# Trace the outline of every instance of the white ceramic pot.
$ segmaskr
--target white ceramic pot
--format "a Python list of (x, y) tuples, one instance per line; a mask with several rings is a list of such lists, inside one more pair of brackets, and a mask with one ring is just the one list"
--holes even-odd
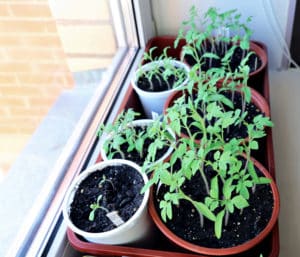
[(164, 104), (169, 95), (180, 88), (182, 86), (188, 83), (189, 78), (189, 74), (190, 68), (184, 63), (179, 61), (173, 60), (171, 61), (173, 62), (175, 67), (181, 67), (186, 71), (187, 77), (182, 84), (175, 88), (166, 91), (156, 92), (151, 92), (145, 91), (141, 89), (137, 86), (138, 75), (140, 72), (140, 70), (147, 71), (152, 69), (153, 65), (157, 66), (157, 64), (163, 67), (163, 62), (161, 61), (154, 61), (146, 64), (142, 66), (136, 71), (132, 80), (131, 83), (134, 89), (138, 95), (141, 102), (147, 118), (153, 118), (153, 114), (154, 115), (158, 114), (159, 115), (163, 113), (163, 110)]
[(151, 219), (148, 214), (147, 205), (149, 197), (149, 190), (145, 192), (141, 205), (131, 218), (127, 221), (118, 227), (110, 231), (95, 233), (87, 232), (80, 229), (73, 224), (69, 217), (70, 206), (73, 200), (74, 196), (79, 184), (89, 175), (97, 170), (100, 170), (104, 168), (109, 166), (122, 165), (124, 164), (133, 167), (137, 172), (141, 174), (145, 183), (147, 183), (148, 179), (146, 175), (141, 172), (141, 168), (139, 166), (132, 162), (125, 160), (113, 159), (115, 160), (104, 161), (96, 164), (88, 168), (79, 175), (73, 182), (69, 188), (65, 197), (63, 208), (63, 215), (68, 227), (75, 233), (84, 237), (87, 241), (95, 243), (115, 245), (120, 244), (130, 244), (143, 243), (151, 238), (153, 230), (153, 224)]
[[(134, 120), (132, 123), (133, 126), (146, 126), (154, 122), (152, 119), (137, 119), (139, 120)], [(104, 138), (101, 144), (100, 152), (103, 160), (109, 160), (107, 155), (102, 145), (114, 135), (106, 135), (108, 136)], [(154, 164), (162, 161), (168, 158), (168, 156), (170, 156), (173, 150), (173, 148), (171, 145), (169, 148), (163, 156), (153, 163)], [(175, 143), (175, 136), (174, 132), (169, 129), (169, 133), (173, 136)]]

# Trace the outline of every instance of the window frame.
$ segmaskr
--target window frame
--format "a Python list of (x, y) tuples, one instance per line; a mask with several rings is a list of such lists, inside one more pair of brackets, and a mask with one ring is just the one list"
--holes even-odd
[[(65, 245), (65, 234), (60, 234), (66, 229), (63, 225), (61, 211), (63, 200), (68, 187), (76, 176), (88, 165), (95, 162), (95, 157), (91, 153), (97, 145), (97, 131), (99, 124), (104, 123), (115, 116), (117, 108), (120, 104), (120, 100), (125, 93), (130, 83), (130, 78), (134, 70), (137, 66), (142, 55), (143, 49), (148, 39), (155, 35), (155, 31), (151, 11), (149, 12), (151, 5), (149, 0), (109, 0), (110, 8), (117, 14), (113, 19), (118, 49), (112, 64), (105, 74), (105, 79), (101, 82), (102, 89), (98, 88), (83, 113), (75, 129), (51, 172), (51, 179), (48, 179), (33, 206), (27, 215), (19, 232), (17, 237), (9, 249), (7, 256), (48, 256), (47, 252), (51, 250), (51, 256), (55, 255), (60, 256), (62, 249)], [(106, 90), (103, 94), (103, 86)], [(119, 18), (122, 16), (123, 20)]]

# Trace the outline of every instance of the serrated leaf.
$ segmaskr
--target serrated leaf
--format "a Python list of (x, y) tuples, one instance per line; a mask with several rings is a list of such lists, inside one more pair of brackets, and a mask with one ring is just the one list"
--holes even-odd
[(216, 175), (211, 181), (211, 185), (210, 194), (211, 198), (216, 199), (220, 198), (219, 197), (219, 193), (218, 178)]
[(223, 187), (223, 194), (225, 198), (226, 199), (230, 199), (233, 189), (234, 191), (234, 186), (232, 186), (232, 179), (227, 179), (224, 184)]
[(258, 150), (259, 149), (259, 145), (257, 141), (252, 141), (249, 143), (249, 147), (253, 150)]
[(241, 209), (248, 207), (249, 205), (248, 201), (242, 196), (240, 195), (238, 195), (232, 198), (232, 202), (236, 208)]
[(210, 220), (213, 221), (217, 220), (216, 219), (216, 217), (210, 210), (206, 205), (200, 202), (194, 202), (194, 205), (198, 211), (199, 212), (204, 216)]

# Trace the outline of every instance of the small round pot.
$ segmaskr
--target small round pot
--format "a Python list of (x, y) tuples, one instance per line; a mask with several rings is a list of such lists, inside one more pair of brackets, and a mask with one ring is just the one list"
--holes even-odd
[[(272, 214), (268, 224), (266, 226), (257, 236), (242, 244), (233, 247), (223, 248), (211, 248), (205, 247), (188, 242), (174, 234), (165, 224), (162, 220), (159, 213), (157, 211), (154, 203), (155, 199), (155, 190), (152, 188), (150, 191), (149, 208), (149, 212), (151, 217), (158, 228), (170, 241), (179, 246), (185, 249), (199, 254), (203, 254), (211, 256), (224, 256), (238, 254), (248, 250), (254, 247), (262, 241), (271, 231), (275, 225), (278, 218), (280, 205), (278, 188), (273, 180), (270, 185), (273, 194), (274, 204)], [(264, 166), (257, 161), (253, 159), (254, 165), (262, 172), (265, 177), (272, 179), (270, 173), (264, 167)]]
[(84, 171), (73, 181), (66, 194), (63, 206), (63, 215), (68, 227), (75, 233), (83, 237), (88, 241), (94, 243), (115, 245), (118, 244), (124, 244), (141, 243), (145, 242), (151, 238), (153, 229), (153, 224), (148, 213), (147, 207), (149, 196), (149, 191), (146, 191), (141, 204), (137, 210), (131, 218), (121, 225), (109, 231), (96, 233), (87, 232), (75, 226), (69, 216), (70, 210), (70, 206), (72, 202), (76, 191), (78, 187), (86, 177), (98, 170), (108, 167), (126, 165), (135, 169), (142, 177), (145, 183), (147, 183), (148, 179), (146, 175), (141, 172), (141, 168), (134, 163), (126, 160), (120, 160), (116, 159), (107, 161), (100, 162), (88, 168)]
[(138, 95), (143, 107), (146, 117), (151, 119), (154, 115), (158, 115), (162, 114), (163, 110), (164, 104), (169, 95), (179, 89), (187, 83), (189, 79), (189, 72), (190, 70), (188, 66), (184, 63), (179, 61), (173, 60), (171, 61), (173, 62), (175, 67), (182, 68), (186, 71), (187, 77), (182, 84), (175, 88), (169, 90), (158, 92), (151, 92), (145, 91), (141, 89), (137, 86), (137, 79), (138, 81), (137, 73), (138, 75), (140, 70), (147, 71), (152, 69), (153, 65), (157, 65), (158, 63), (161, 67), (164, 63), (160, 61), (156, 61), (148, 63), (142, 66), (135, 73), (133, 78), (131, 82), (131, 84), (133, 88)]
[[(132, 123), (133, 126), (146, 126), (154, 122), (152, 119), (140, 119), (138, 120), (134, 120)], [(105, 160), (109, 160), (107, 155), (103, 147), (104, 142), (105, 142), (110, 139), (114, 135), (108, 135), (103, 141), (101, 145), (100, 151), (102, 159)], [(163, 156), (162, 156), (157, 160), (152, 164), (154, 164), (162, 161), (166, 159), (172, 153), (173, 149), (171, 146), (170, 146)], [(173, 132), (169, 129), (169, 133), (173, 136), (175, 142), (175, 136)]]

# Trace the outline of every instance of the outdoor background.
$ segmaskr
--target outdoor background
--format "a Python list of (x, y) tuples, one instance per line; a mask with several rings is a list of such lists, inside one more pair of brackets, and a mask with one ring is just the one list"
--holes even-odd
[[(28, 142), (33, 134), (62, 92), (68, 90), (74, 90), (76, 83), (82, 83), (88, 71), (97, 71), (105, 70), (110, 64), (116, 50), (115, 39), (109, 7), (109, 0), (41, 0), (37, 1), (17, 0), (0, 0), (0, 181), (4, 178), (11, 166)], [(101, 77), (97, 77), (96, 84)]]

